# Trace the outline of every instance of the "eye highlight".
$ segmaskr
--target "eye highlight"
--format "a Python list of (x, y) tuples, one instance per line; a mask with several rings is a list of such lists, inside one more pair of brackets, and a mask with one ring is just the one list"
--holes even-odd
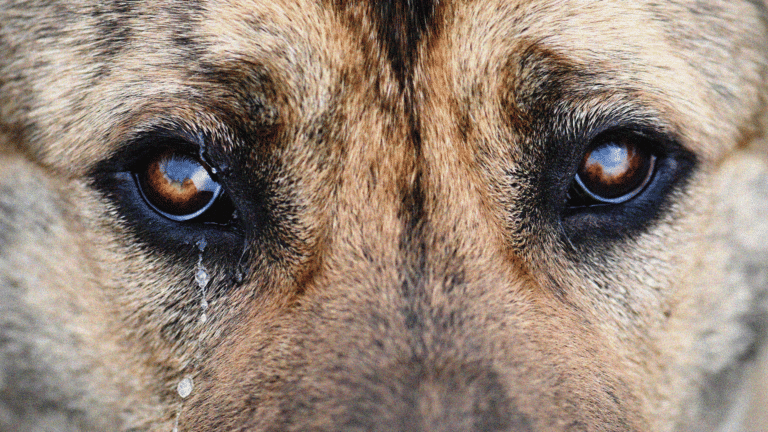
[(170, 150), (161, 153), (148, 160), (142, 169), (136, 171), (134, 175), (138, 188), (146, 202), (158, 213), (174, 221), (186, 221), (197, 218), (211, 208), (223, 191), (221, 185), (212, 178), (209, 170), (204, 163), (188, 155), (176, 153)]
[(652, 152), (649, 145), (643, 137), (632, 134), (611, 134), (599, 138), (582, 159), (574, 180), (574, 187), (576, 195), (589, 203), (598, 204), (618, 204), (628, 201), (643, 191), (653, 176), (656, 164), (656, 157)]

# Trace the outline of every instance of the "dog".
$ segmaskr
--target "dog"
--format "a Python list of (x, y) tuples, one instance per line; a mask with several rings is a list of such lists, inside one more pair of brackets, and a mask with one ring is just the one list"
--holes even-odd
[(0, 17), (0, 431), (689, 431), (765, 429), (760, 419), (766, 403), (758, 359), (768, 311), (768, 147), (765, 140), (768, 91), (768, 17), (765, 4), (752, 0), (597, 1), (593, 0), (183, 1), (1, 0)]

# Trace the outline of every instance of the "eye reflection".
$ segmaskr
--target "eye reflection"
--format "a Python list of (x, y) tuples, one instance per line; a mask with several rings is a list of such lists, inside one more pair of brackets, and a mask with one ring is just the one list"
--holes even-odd
[(640, 193), (651, 178), (654, 170), (656, 157), (644, 146), (637, 143), (638, 138), (620, 136), (605, 140), (594, 147), (585, 156), (581, 164), (575, 179), (582, 192), (592, 199), (602, 203), (620, 203), (628, 200)]
[(164, 216), (177, 221), (183, 221), (192, 219), (204, 213), (216, 200), (222, 189), (220, 185), (212, 179), (206, 167), (199, 161), (189, 156), (164, 152), (148, 162), (146, 168), (136, 173), (136, 177), (139, 188), (147, 202), (158, 212)]

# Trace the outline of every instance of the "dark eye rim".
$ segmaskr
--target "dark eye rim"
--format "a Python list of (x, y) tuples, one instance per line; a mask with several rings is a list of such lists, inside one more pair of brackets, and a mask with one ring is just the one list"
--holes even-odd
[(578, 164), (572, 168), (572, 177), (566, 197), (564, 209), (576, 209), (622, 205), (632, 201), (651, 188), (658, 171), (669, 167), (667, 159), (691, 159), (689, 153), (680, 146), (677, 141), (665, 134), (652, 129), (632, 126), (607, 128), (594, 134), (579, 156), (579, 163), (586, 154), (603, 144), (615, 139), (631, 139), (639, 147), (643, 148), (651, 157), (648, 172), (641, 183), (629, 193), (615, 198), (604, 197), (591, 191), (584, 183), (579, 175)]
[[(234, 217), (223, 220), (209, 220), (205, 214), (186, 221), (180, 222), (164, 216), (149, 205), (136, 183), (135, 173), (140, 165), (146, 163), (154, 155), (171, 150), (199, 160), (201, 137), (185, 130), (161, 126), (144, 129), (127, 138), (104, 159), (100, 160), (90, 168), (87, 176), (91, 187), (103, 197), (107, 206), (105, 217), (112, 218), (125, 229), (138, 245), (150, 252), (166, 256), (186, 257), (187, 249), (179, 246), (186, 244), (193, 245), (202, 235), (207, 238), (211, 248), (220, 248), (224, 250), (237, 250), (241, 248), (246, 234), (242, 221)], [(230, 197), (226, 179), (219, 175), (216, 179), (222, 186), (222, 192), (214, 202), (214, 206), (222, 205), (239, 213), (238, 202)]]
[[(213, 209), (222, 210), (237, 214), (237, 207), (229, 195), (226, 180), (220, 175), (222, 170), (210, 162), (208, 156), (204, 155), (206, 148), (212, 147), (209, 139), (205, 135), (172, 125), (149, 127), (126, 139), (121, 146), (113, 151), (111, 155), (91, 168), (89, 174), (93, 187), (109, 197), (118, 195), (125, 197), (118, 200), (122, 207), (129, 203), (133, 209), (131, 213), (139, 212), (145, 214), (151, 220), (158, 218), (174, 226), (194, 228), (194, 226), (216, 226), (222, 229), (237, 229), (238, 221), (220, 216), (208, 219), (205, 214)], [(141, 187), (138, 175), (152, 160), (163, 153), (171, 153), (187, 157), (200, 162), (214, 181), (220, 185), (219, 190), (204, 208), (191, 214), (181, 216), (170, 214), (152, 204)]]
[[(683, 141), (675, 134), (651, 125), (627, 123), (593, 132), (585, 142), (582, 153), (572, 155), (570, 178), (561, 190), (563, 199), (559, 204), (559, 220), (571, 244), (595, 245), (604, 241), (618, 240), (644, 231), (666, 212), (670, 211), (672, 201), (671, 196), (684, 191), (699, 163), (697, 155), (683, 145)], [(578, 163), (586, 152), (594, 146), (596, 142), (609, 134), (630, 134), (643, 140), (648, 151), (655, 156), (653, 173), (643, 187), (630, 199), (617, 203), (601, 203), (581, 197), (573, 197), (575, 183), (574, 179), (578, 170)]]

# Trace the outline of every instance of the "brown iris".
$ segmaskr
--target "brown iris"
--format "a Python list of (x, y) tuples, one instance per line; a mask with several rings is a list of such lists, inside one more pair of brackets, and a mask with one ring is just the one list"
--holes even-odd
[(619, 136), (603, 140), (586, 154), (580, 166), (576, 177), (576, 181), (584, 192), (593, 199), (605, 203), (619, 203), (627, 201), (642, 191), (651, 178), (654, 170), (655, 156), (634, 137)]
[(221, 192), (221, 186), (213, 180), (205, 166), (199, 161), (192, 157), (171, 152), (164, 152), (148, 161), (145, 169), (135, 174), (142, 193), (149, 204), (162, 215), (174, 220), (181, 221), (193, 219), (206, 211), (215, 201)]

